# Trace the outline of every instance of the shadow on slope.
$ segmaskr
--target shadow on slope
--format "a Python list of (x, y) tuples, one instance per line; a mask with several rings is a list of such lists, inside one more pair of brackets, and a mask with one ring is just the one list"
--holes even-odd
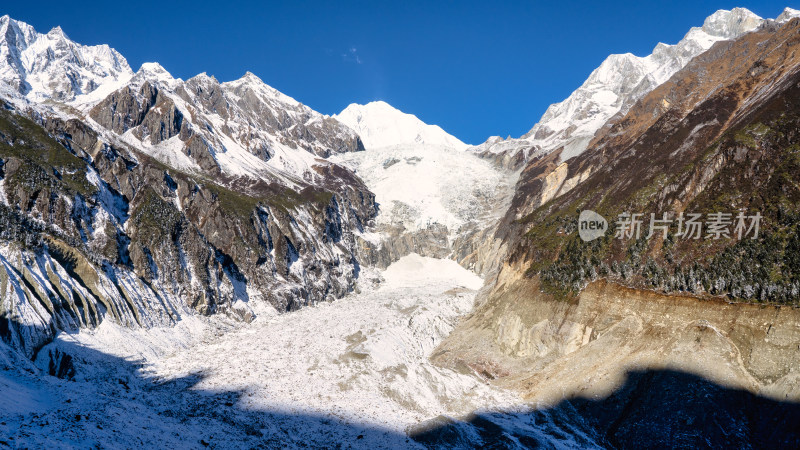
[(646, 447), (800, 447), (800, 404), (772, 400), (744, 391), (727, 388), (694, 375), (670, 370), (632, 371), (623, 386), (605, 399), (572, 398), (550, 408), (537, 408), (512, 412), (484, 412), (459, 421), (442, 417), (423, 423), (406, 434), (375, 425), (347, 422), (334, 414), (322, 415), (313, 412), (282, 410), (232, 379), (224, 385), (212, 385), (203, 373), (187, 373), (168, 379), (157, 379), (139, 362), (116, 357), (60, 338), (39, 351), (36, 367), (0, 342), (0, 447), (61, 448), (377, 448), (404, 448), (420, 446), (435, 448)]
[(142, 362), (118, 357), (62, 339), (58, 339), (39, 350), (37, 359), (33, 364), (0, 340), (0, 448), (335, 448), (403, 448), (416, 445), (407, 435), (378, 426), (348, 422), (331, 415), (286, 410), (262, 400), (249, 389), (232, 380), (224, 385), (209, 385), (210, 379), (203, 373), (186, 373), (163, 379), (155, 377)]
[(540, 444), (525, 432), (535, 426), (541, 427), (555, 420), (568, 420), (566, 427), (576, 431), (572, 436), (560, 436), (567, 446), (571, 442), (579, 446), (594, 445), (613, 448), (800, 448), (800, 404), (774, 400), (743, 390), (727, 388), (693, 374), (672, 370), (643, 370), (627, 372), (625, 383), (608, 397), (600, 399), (574, 397), (563, 401), (551, 408), (515, 413), (491, 412), (475, 414), (462, 422), (437, 417), (409, 432), (413, 439), (429, 447), (442, 448), (468, 447), (477, 440), (490, 448), (539, 448)]

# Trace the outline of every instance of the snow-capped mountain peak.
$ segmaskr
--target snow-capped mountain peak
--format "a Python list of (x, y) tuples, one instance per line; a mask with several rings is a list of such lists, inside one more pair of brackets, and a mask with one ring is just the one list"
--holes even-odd
[(19, 21), (12, 19), (9, 15), (0, 16), (0, 32), (3, 37), (3, 42), (6, 43), (9, 39), (16, 38), (15, 41), (18, 40), (29, 41), (37, 34), (33, 27), (24, 22)]
[(46, 34), (49, 36), (55, 37), (59, 37), (65, 39), (69, 39), (65, 32), (63, 30), (60, 26), (57, 26), (53, 28)]
[(461, 150), (468, 146), (436, 125), (428, 125), (414, 115), (405, 113), (382, 101), (374, 101), (365, 105), (351, 104), (340, 113), (333, 117), (358, 133), (367, 149), (406, 144), (415, 144), (438, 145)]
[[(582, 153), (600, 128), (616, 115), (626, 113), (639, 99), (666, 81), (696, 56), (706, 51), (716, 42), (735, 38), (759, 27), (766, 21), (745, 8), (735, 8), (731, 10), (719, 10), (705, 19), (702, 27), (692, 27), (680, 42), (674, 45), (658, 43), (651, 54), (643, 57), (636, 56), (630, 53), (609, 55), (589, 76), (586, 81), (565, 100), (549, 107), (536, 125), (520, 139), (492, 142), (488, 141), (470, 149), (476, 153), (517, 166), (533, 157), (562, 149), (561, 160), (566, 160)], [(777, 20), (784, 21), (798, 15), (797, 11), (787, 9)]]
[(134, 81), (138, 80), (141, 81), (148, 81), (162, 83), (168, 86), (173, 84), (177, 80), (162, 66), (156, 62), (145, 62), (139, 69), (134, 76)]
[(147, 62), (143, 63), (139, 70), (141, 72), (149, 73), (167, 77), (172, 78), (171, 74), (162, 66), (156, 62)]
[(31, 100), (38, 101), (47, 99), (75, 103), (85, 103), (100, 99), (129, 80), (133, 76), (133, 72), (123, 56), (106, 45), (84, 46), (71, 41), (60, 27), (56, 27), (45, 34), (39, 33), (31, 25), (12, 19), (7, 15), (0, 17), (0, 78), (15, 91)]
[(152, 84), (160, 85), (166, 87), (173, 87), (182, 80), (174, 78), (161, 64), (155, 62), (145, 62), (133, 76), (131, 83), (135, 85), (140, 85), (146, 81), (148, 81)]
[(245, 71), (247, 72), (239, 79), (222, 83), (223, 88), (242, 93), (248, 89), (265, 98), (269, 99), (297, 107), (301, 106), (299, 101), (266, 84), (261, 78), (249, 71)]
[(758, 28), (765, 20), (746, 9), (736, 7), (732, 10), (719, 10), (704, 20), (703, 27), (692, 27), (681, 41), (674, 45), (658, 44), (651, 55), (638, 57), (629, 53), (620, 55), (610, 55), (589, 77), (585, 82), (564, 101), (550, 106), (541, 119), (523, 138), (528, 138), (543, 154), (563, 147), (562, 161), (582, 153), (598, 129), (617, 113), (626, 112), (637, 100), (657, 86), (665, 82), (693, 58), (708, 49), (718, 41), (730, 39)]
[(793, 9), (788, 7), (787, 6), (784, 10), (775, 20), (778, 23), (783, 23), (797, 17), (800, 17), (800, 10)]
[(734, 8), (731, 10), (719, 10), (714, 13), (705, 19), (702, 27), (702, 31), (712, 36), (728, 39), (742, 34), (751, 31), (758, 26), (764, 21), (761, 17), (757, 15), (745, 8)]

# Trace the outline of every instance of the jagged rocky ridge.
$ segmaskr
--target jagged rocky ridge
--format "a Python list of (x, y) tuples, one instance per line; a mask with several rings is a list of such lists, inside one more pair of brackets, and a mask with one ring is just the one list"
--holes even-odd
[[(225, 84), (203, 74), (186, 81), (175, 79), (157, 64), (146, 64), (132, 75), (123, 57), (106, 47), (86, 47), (70, 42), (63, 33), (37, 34), (30, 26), (2, 17), (4, 82), (0, 115), (0, 193), (3, 226), (0, 277), (3, 340), (31, 356), (58, 331), (94, 325), (107, 318), (129, 326), (171, 325), (185, 314), (224, 313), (241, 320), (252, 320), (254, 307), (261, 302), (288, 311), (310, 303), (341, 297), (352, 289), (358, 272), (356, 234), (361, 233), (377, 213), (373, 193), (349, 170), (323, 159), (333, 153), (364, 150), (354, 131), (276, 91), (251, 74)], [(107, 70), (103, 55), (111, 55), (118, 71)], [(31, 80), (63, 80), (64, 72), (72, 74), (70, 84)], [(45, 63), (28, 67), (24, 62), (41, 56)]]
[(592, 72), (585, 82), (564, 101), (550, 106), (536, 125), (522, 137), (503, 139), (495, 136), (470, 150), (505, 167), (520, 168), (529, 160), (561, 150), (561, 162), (585, 152), (593, 137), (609, 120), (625, 115), (634, 104), (649, 92), (666, 81), (696, 56), (706, 51), (716, 42), (733, 39), (754, 30), (766, 22), (781, 23), (800, 15), (798, 11), (788, 8), (775, 20), (765, 20), (743, 8), (735, 8), (729, 11), (721, 10), (706, 18), (702, 26), (692, 28), (681, 41), (674, 45), (659, 43), (648, 56), (638, 57), (630, 53), (610, 55), (599, 67)]

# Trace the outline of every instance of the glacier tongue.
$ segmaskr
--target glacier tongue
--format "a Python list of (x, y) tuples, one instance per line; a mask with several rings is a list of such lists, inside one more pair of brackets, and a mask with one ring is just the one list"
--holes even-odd
[[(0, 399), (12, 389), (31, 394), (0, 426), (0, 431), (17, 436), (19, 446), (45, 447), (57, 442), (70, 442), (79, 447), (114, 444), (124, 447), (160, 442), (169, 446), (198, 445), (201, 439), (223, 447), (286, 446), (305, 445), (326, 447), (347, 442), (356, 448), (412, 448), (418, 445), (406, 437), (406, 431), (433, 417), (458, 417), (482, 410), (522, 412), (527, 408), (516, 394), (489, 384), (467, 368), (459, 372), (434, 366), (427, 357), (452, 329), (460, 316), (471, 310), (481, 279), (453, 262), (408, 255), (382, 272), (366, 268), (360, 282), (361, 293), (284, 315), (263, 313), (251, 324), (233, 323), (223, 317), (187, 317), (171, 328), (132, 329), (105, 322), (96, 329), (61, 335), (41, 351), (43, 355), (69, 354), (76, 374), (74, 383), (52, 377), (34, 378), (0, 368)], [(549, 434), (546, 424), (528, 423), (526, 433), (546, 445), (571, 445), (562, 432)], [(48, 359), (39, 358), (36, 363), (46, 371)], [(42, 402), (42, 391), (58, 401)], [(66, 420), (77, 415), (80, 421)]]
[(392, 265), (383, 273), (384, 283), (372, 286), (380, 273), (366, 274), (361, 284), (362, 292), (334, 302), (267, 319), (260, 319), (207, 345), (190, 348), (156, 362), (149, 370), (161, 379), (198, 371), (207, 376), (196, 388), (209, 389), (241, 389), (249, 392), (239, 407), (259, 409), (281, 408), (296, 413), (335, 413), (344, 420), (365, 422), (402, 432), (406, 427), (439, 414), (461, 415), (483, 407), (512, 406), (521, 400), (514, 395), (486, 385), (478, 378), (433, 366), (427, 359), (431, 351), (452, 329), (459, 316), (471, 310), (476, 290), (483, 281), (454, 262), (408, 255)]

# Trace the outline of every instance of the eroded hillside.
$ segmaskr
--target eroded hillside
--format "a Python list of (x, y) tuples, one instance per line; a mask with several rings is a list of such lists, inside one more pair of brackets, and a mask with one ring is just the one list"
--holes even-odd
[[(473, 313), (466, 317), (431, 357), (440, 364), (478, 373), (494, 383), (519, 390), (537, 405), (568, 409), (588, 422), (588, 428), (610, 446), (665, 445), (760, 446), (769, 441), (795, 446), (799, 438), (791, 425), (798, 417), (800, 361), (800, 266), (796, 265), (800, 239), (800, 190), (798, 186), (800, 135), (800, 65), (795, 52), (800, 44), (800, 19), (781, 24), (771, 22), (737, 39), (716, 44), (634, 105), (626, 115), (611, 120), (582, 155), (561, 162), (559, 150), (531, 161), (522, 173), (513, 204), (498, 233), (510, 247), (509, 258)], [(705, 228), (696, 240), (679, 233), (678, 214), (700, 213), (702, 217), (718, 212), (760, 217), (760, 234), (738, 237), (732, 219), (728, 236), (715, 240)], [(578, 215), (583, 210), (597, 211), (610, 224), (601, 238), (588, 242), (579, 237)], [(641, 234), (619, 232), (617, 221), (623, 213), (640, 213), (644, 217)], [(651, 212), (661, 220), (667, 212), (667, 228), (647, 237)], [(447, 428), (425, 436), (446, 443)], [(725, 423), (718, 431), (711, 423)]]

